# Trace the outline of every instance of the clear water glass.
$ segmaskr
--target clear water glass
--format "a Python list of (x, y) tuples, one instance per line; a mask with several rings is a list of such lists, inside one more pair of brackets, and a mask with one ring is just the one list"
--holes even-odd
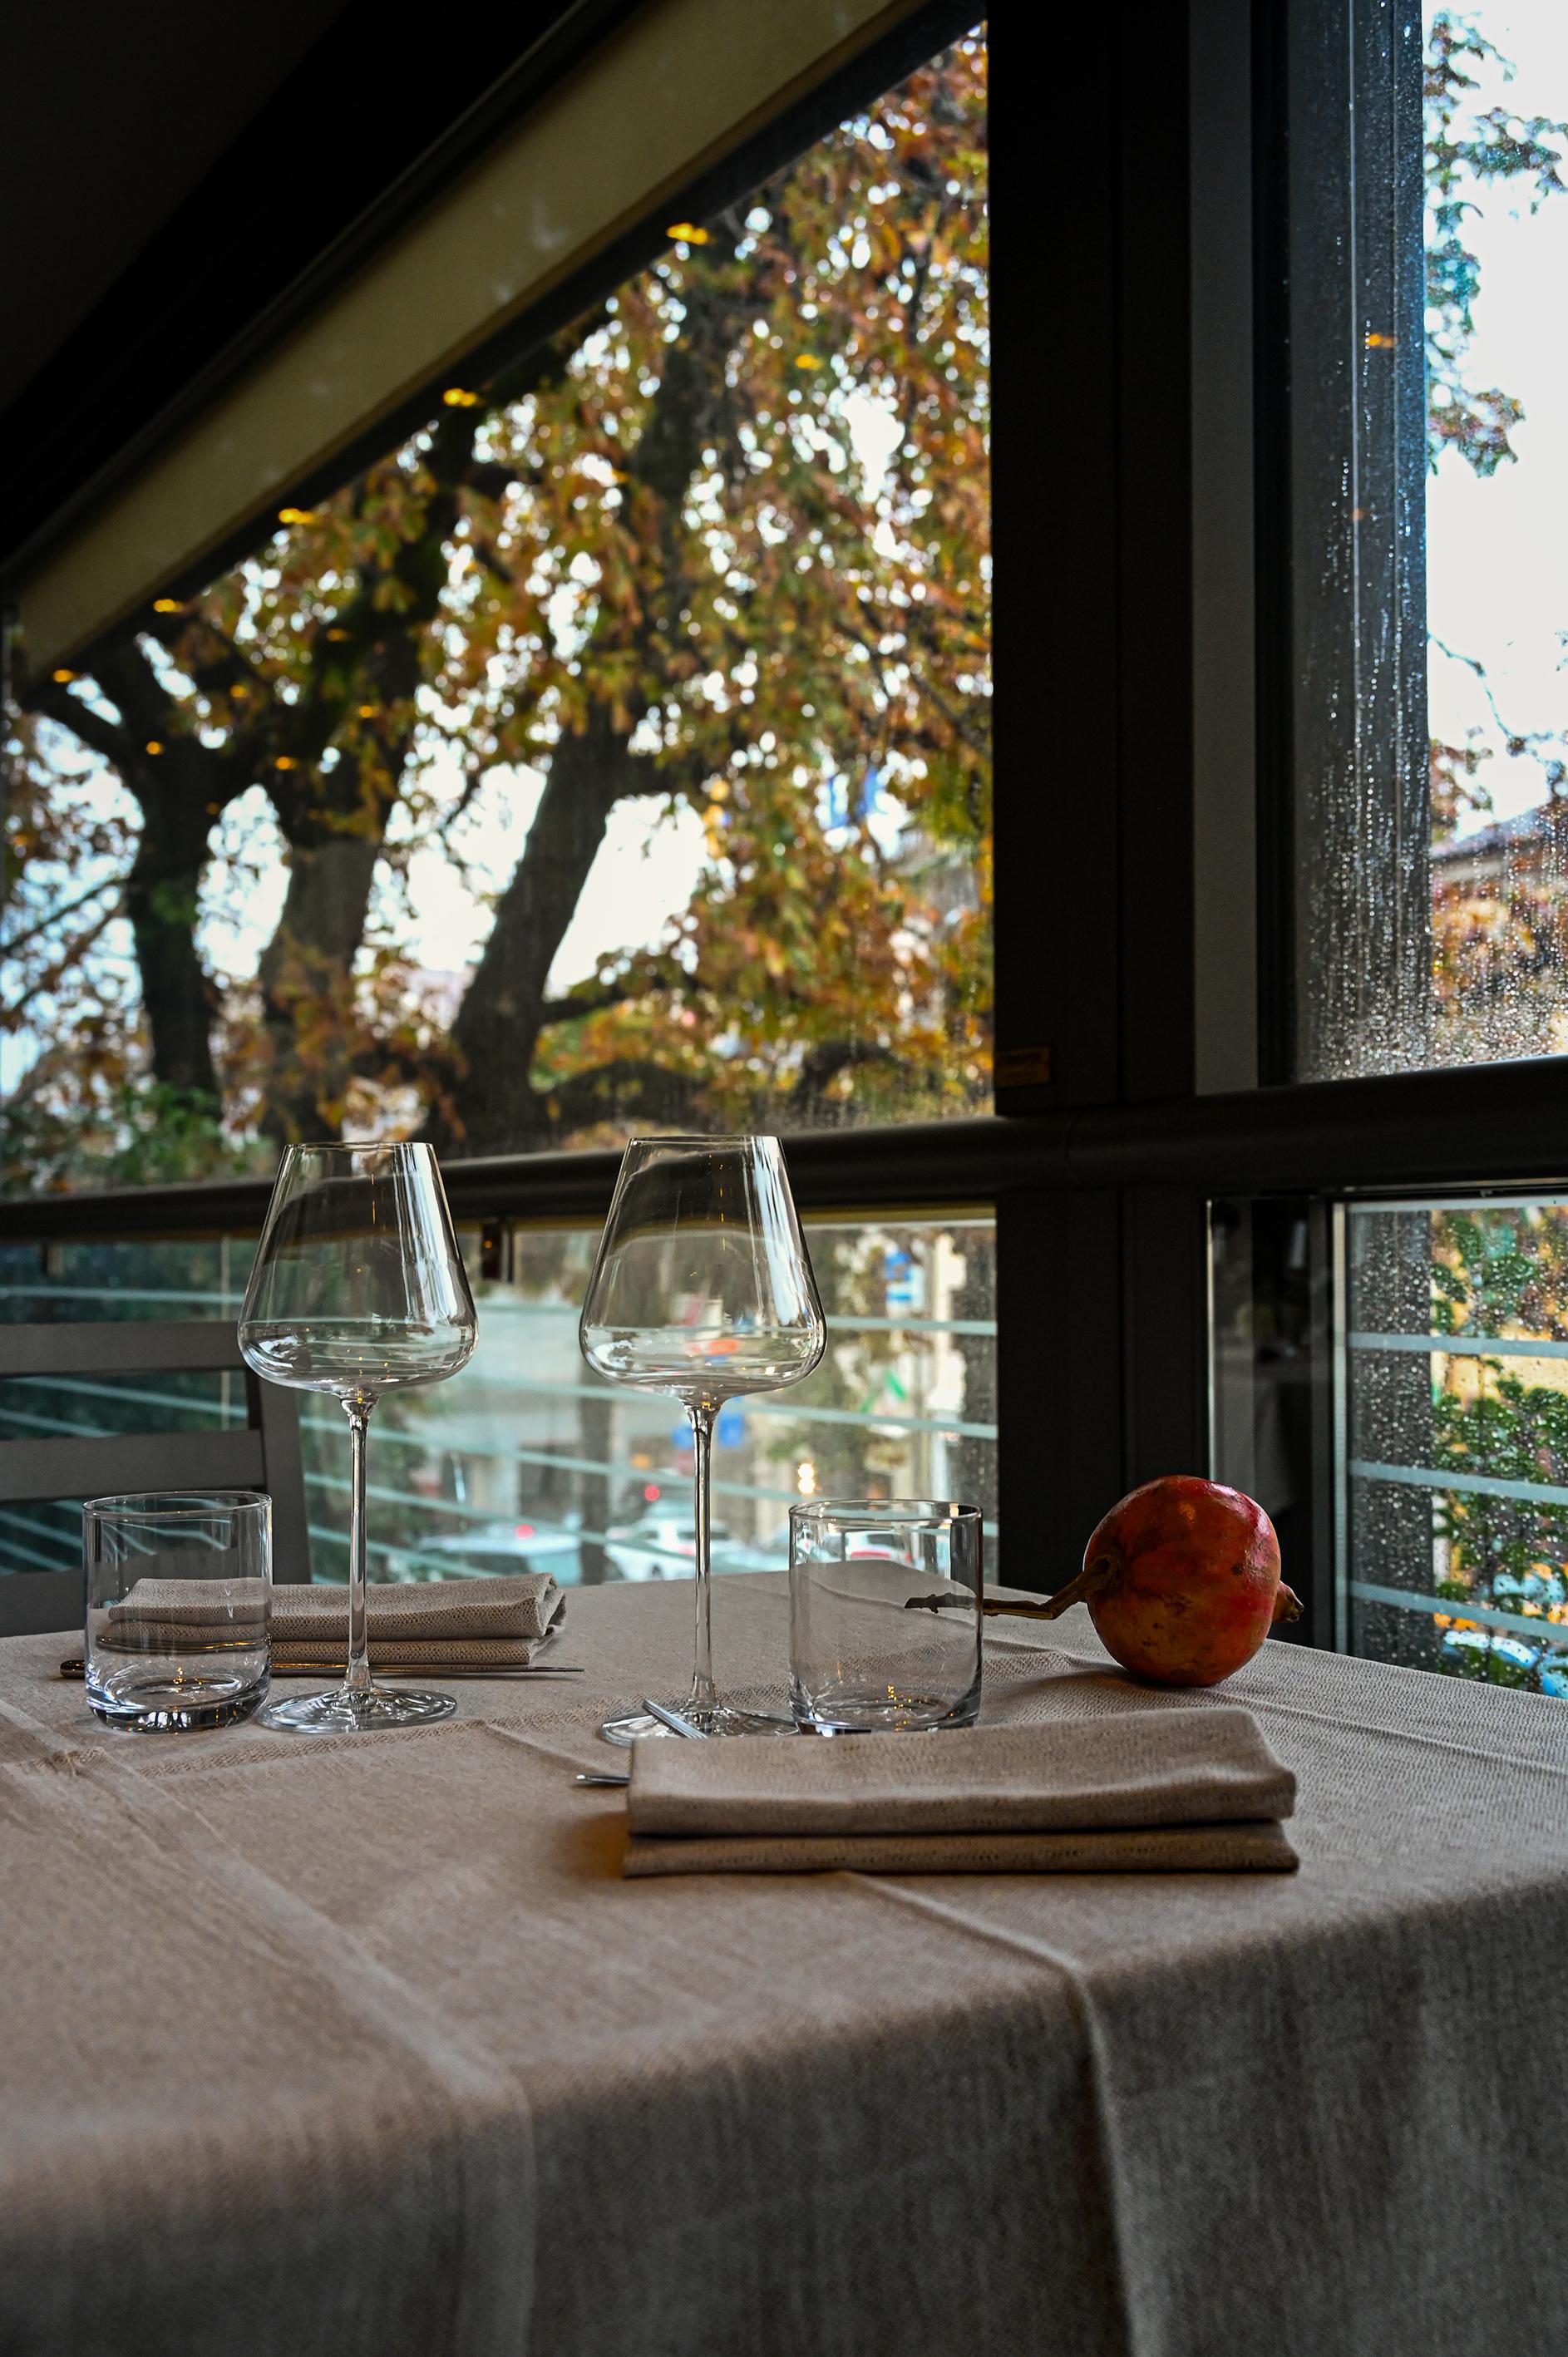
[(335, 1397), (347, 1417), (351, 1444), (348, 1663), (340, 1686), (268, 1704), (263, 1723), (295, 1732), (354, 1733), (437, 1720), (455, 1710), (455, 1698), (442, 1693), (376, 1687), (370, 1673), (366, 1609), (367, 1513), (366, 1443), (370, 1415), (386, 1392), (445, 1380), (464, 1366), (476, 1346), (477, 1317), (434, 1152), (422, 1143), (305, 1145), (289, 1149), (278, 1175), (238, 1326), (239, 1349), (249, 1365), (264, 1380)]
[[(718, 1696), (713, 1672), (710, 1484), (713, 1434), (718, 1410), (727, 1399), (795, 1383), (816, 1368), (826, 1344), (825, 1322), (790, 1191), (781, 1146), (774, 1136), (645, 1137), (628, 1146), (581, 1316), (579, 1343), (587, 1364), (612, 1381), (679, 1398), (692, 1426), (694, 1469), (695, 1658), (691, 1689), (672, 1701), (703, 1735), (793, 1733), (790, 1719), (732, 1706)], [(600, 1732), (618, 1744), (670, 1732), (645, 1711), (607, 1721)]]
[(137, 1731), (188, 1731), (248, 1718), (266, 1698), (270, 1684), (271, 1501), (258, 1492), (129, 1494), (89, 1500), (82, 1508), (85, 1584), (85, 1674), (89, 1704), (101, 1721)]
[(978, 1717), (982, 1680), (983, 1516), (980, 1508), (933, 1500), (849, 1501), (815, 1500), (790, 1510), (790, 1702), (798, 1726), (830, 1736), (883, 1730), (924, 1730), (971, 1726)]

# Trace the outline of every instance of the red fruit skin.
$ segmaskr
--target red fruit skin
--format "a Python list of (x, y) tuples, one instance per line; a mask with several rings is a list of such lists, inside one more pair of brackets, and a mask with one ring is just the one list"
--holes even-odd
[(1107, 1584), (1088, 1600), (1095, 1629), (1112, 1656), (1136, 1676), (1165, 1684), (1206, 1686), (1220, 1682), (1253, 1657), (1277, 1617), (1294, 1617), (1297, 1600), (1280, 1582), (1281, 1556), (1274, 1529), (1262, 1506), (1237, 1491), (1195, 1477), (1165, 1477), (1142, 1486), (1122, 1501), (1098, 1525), (1085, 1550), (1085, 1572), (1108, 1560), (1112, 1569)]

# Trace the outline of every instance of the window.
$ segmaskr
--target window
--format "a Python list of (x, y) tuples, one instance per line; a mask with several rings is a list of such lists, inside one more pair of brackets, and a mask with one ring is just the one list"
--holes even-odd
[(280, 1142), (321, 1134), (430, 1135), (448, 1157), (619, 1141), (630, 1127), (820, 1127), (989, 1109), (991, 1048), (988, 373), (985, 46), (965, 37), (748, 194), (700, 221), (671, 215), (660, 257), (480, 384), (455, 368), (424, 429), (312, 508), (283, 507), (266, 544), (192, 597), (166, 597), (81, 664), (21, 671), (5, 1135), (11, 1185), (165, 1179), (270, 1168)]
[[(1568, 45), (1560, 9), (1528, 0), (1405, 11), (1371, 0), (1283, 12), (1284, 168), (1271, 188), (1289, 223), (1264, 255), (1262, 336), (1279, 401), (1273, 420), (1276, 507), (1264, 479), (1261, 554), (1289, 580), (1288, 742), (1262, 782), (1265, 813), (1291, 807), (1280, 899), (1294, 936), (1273, 1076), (1317, 1082), (1558, 1055), (1568, 1042), (1568, 942), (1560, 807), (1568, 775), (1568, 590), (1555, 524), (1568, 441), (1560, 307), (1540, 299), (1568, 262)], [(1213, 1465), (1277, 1511), (1312, 1594), (1315, 1640), (1444, 1672), (1562, 1692), (1557, 1227), (1555, 1198), (1523, 1183), (1557, 1154), (1514, 1120), (1516, 1163), (1498, 1168), (1511, 1132), (1472, 1090), (1425, 1101), (1406, 1092), (1323, 1103), (1336, 1142), (1326, 1192), (1217, 1199), (1209, 1207)], [(1269, 274), (1289, 252), (1283, 316), (1269, 320)]]
[(1560, 1200), (1502, 1203), (1490, 1199), (1359, 1210), (1348, 1214), (1348, 1392), (1350, 1637), (1356, 1650), (1550, 1694), (1568, 1695), (1568, 1353), (1563, 1309), (1568, 1211)]
[(1296, 798), (1295, 1072), (1307, 1079), (1557, 1052), (1568, 1045), (1568, 920), (1562, 813), (1568, 771), (1568, 590), (1556, 522), (1568, 483), (1568, 375), (1561, 307), (1541, 296), (1568, 271), (1568, 27), (1553, 0), (1490, 0), (1470, 8), (1427, 5), (1419, 19), (1380, 0), (1337, 0), (1335, 6), (1294, 11), (1291, 36), (1292, 458)]
[(1429, 722), (1432, 741), (1434, 1060), (1562, 1052), (1568, 1044), (1568, 873), (1563, 862), (1563, 802), (1568, 781), (1568, 581), (1554, 521), (1568, 500), (1568, 347), (1559, 306), (1538, 298), (1568, 274), (1568, 29), (1556, 7), (1508, 1), (1471, 12), (1429, 11), (1426, 117), (1430, 426), (1435, 453), (1427, 492)]
[[(1551, 849), (1488, 833), (1552, 799), (1554, 714), (1500, 693), (1530, 623), (1537, 683), (1561, 629), (1548, 514), (1560, 388), (1536, 366), (1556, 315), (1518, 292), (1568, 226), (1568, 102), (1554, 19), (1531, 1), (1422, 18), (1381, 0), (1219, 1), (1173, 18), (1085, 22), (1081, 74), (1108, 102), (1057, 125), (1062, 185), (1119, 193), (1074, 210), (1049, 258), (1071, 440), (1052, 442), (1040, 343), (1004, 335), (998, 608), (1006, 631), (993, 857), (989, 718), (989, 162), (978, 132), (986, 49), (971, 32), (910, 74), (907, 47), (796, 163), (736, 173), (741, 196), (660, 213), (660, 251), (487, 368), (449, 373), (423, 427), (115, 654), (177, 714), (136, 778), (258, 741), (272, 759), (199, 819), (195, 868), (155, 877), (132, 910), (208, 1014), (166, 1039), (207, 1044), (217, 1095), (160, 1057), (120, 877), (141, 856), (140, 804), (83, 742), (108, 677), (27, 683), (38, 880), (23, 877), (16, 1174), (143, 1184), (115, 1252), (137, 1235), (253, 1234), (277, 1138), (323, 1120), (439, 1139), (494, 1345), (436, 1399), (387, 1426), (374, 1537), (383, 1569), (547, 1546), (582, 1579), (657, 1577), (685, 1544), (676, 1424), (585, 1381), (570, 1340), (590, 1239), (628, 1130), (701, 1122), (785, 1129), (835, 1337), (812, 1384), (732, 1417), (715, 1468), (728, 1561), (774, 1560), (788, 1502), (806, 1490), (951, 1483), (1018, 1530), (1009, 1577), (1053, 1585), (1116, 1496), (1159, 1474), (1208, 1469), (1263, 1501), (1310, 1613), (1294, 1636), (1493, 1677), (1498, 1638), (1557, 1652), (1556, 1219), (1568, 1142), (1540, 1063), (1557, 1039)], [(115, 1205), (0, 1204), (25, 1293), (40, 1240), (65, 1268)], [(1027, 219), (1026, 78), (1001, 76), (997, 208)], [(317, 1568), (341, 1562), (341, 1466), (329, 1433), (306, 1436)], [(1015, 238), (997, 262), (999, 317), (1044, 319), (1038, 242)], [(156, 1181), (201, 1171), (256, 1173), (185, 1198)], [(702, 434), (660, 439), (700, 378)]]
[[(422, 1579), (538, 1568), (569, 1584), (681, 1577), (692, 1565), (691, 1434), (674, 1402), (634, 1395), (591, 1376), (577, 1351), (577, 1318), (599, 1232), (593, 1226), (514, 1229), (505, 1239), (502, 1275), (485, 1278), (479, 1233), (462, 1232), (479, 1311), (484, 1349), (452, 1383), (387, 1397), (376, 1414), (370, 1554), (372, 1577)], [(994, 1226), (988, 1214), (808, 1221), (808, 1242), (830, 1326), (825, 1362), (797, 1389), (731, 1402), (717, 1423), (714, 1463), (715, 1571), (783, 1567), (789, 1505), (809, 1495), (956, 1495), (983, 1507), (991, 1572), (997, 1577)], [(57, 1245), (41, 1266), (36, 1249), (0, 1247), (0, 1324), (100, 1318), (233, 1320), (249, 1275), (253, 1240), (231, 1239)], [(0, 1439), (224, 1428), (246, 1418), (241, 1376), (167, 1374), (136, 1379), (16, 1378), (0, 1383)], [(346, 1580), (349, 1485), (342, 1418), (329, 1400), (307, 1395), (299, 1402), (312, 1577)], [(69, 1570), (80, 1565), (81, 1513), (75, 1501), (0, 1504), (0, 1574)]]
[[(598, 1227), (587, 1209), (628, 1131), (675, 1127), (870, 1130), (992, 1109), (988, 162), (984, 34), (961, 31), (925, 62), (908, 27), (889, 32), (886, 91), (857, 60), (849, 112), (794, 158), (774, 131), (757, 182), (725, 165), (722, 201), (671, 205), (628, 242), (650, 260), (446, 372), (422, 422), (338, 489), (279, 502), (240, 559), (191, 593), (185, 576), (80, 658), (16, 665), (4, 1187), (18, 1197), (0, 1255), (4, 1320), (234, 1316), (277, 1147), (296, 1135), (425, 1135), (474, 1187), (453, 1194), (488, 1347), (456, 1383), (382, 1407), (372, 1498), (371, 1574), (409, 1578), (534, 1565), (582, 1582), (677, 1576), (691, 1556), (689, 1441), (673, 1413), (594, 1382), (576, 1352), (576, 1314)], [(716, 1432), (717, 1569), (780, 1566), (789, 1503), (845, 1490), (974, 1497), (998, 1563), (994, 1217), (961, 1159), (940, 1185), (866, 1136), (887, 1187), (813, 1160), (801, 1199), (831, 1333), (824, 1363), (797, 1392), (735, 1404)], [(0, 1420), (8, 1437), (223, 1426), (244, 1413), (228, 1377), (152, 1384), (6, 1382)], [(312, 1573), (344, 1576), (348, 1492), (338, 1418), (306, 1399), (301, 1422)], [(41, 1572), (73, 1561), (78, 1512), (68, 1500), (0, 1510), (0, 1570)], [(135, 1187), (136, 1212), (63, 1236), (39, 1196)], [(152, 1212), (166, 1182), (221, 1182)], [(604, 1148), (556, 1166), (539, 1149)]]

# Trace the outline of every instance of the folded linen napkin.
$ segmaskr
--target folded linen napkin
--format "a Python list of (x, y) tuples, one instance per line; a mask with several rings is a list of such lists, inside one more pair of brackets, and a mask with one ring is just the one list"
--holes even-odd
[(1294, 1869), (1298, 1861), (1279, 1821), (1294, 1810), (1294, 1776), (1275, 1759), (1246, 1709), (1219, 1706), (1141, 1711), (1110, 1718), (995, 1726), (918, 1738), (893, 1733), (767, 1743), (646, 1743), (633, 1746), (625, 1876), (704, 1872), (871, 1871), (882, 1874), (1027, 1871)]
[[(372, 1582), (366, 1586), (370, 1663), (392, 1660), (410, 1668), (524, 1666), (559, 1623), (565, 1609), (563, 1591), (550, 1574), (532, 1573), (422, 1583)], [(110, 1610), (102, 1641), (126, 1651), (195, 1651), (253, 1641), (242, 1629), (259, 1632), (263, 1606), (253, 1592), (220, 1583), (146, 1578)], [(279, 1585), (271, 1591), (271, 1639), (277, 1658), (330, 1668), (343, 1667), (347, 1654), (348, 1599), (346, 1587), (317, 1585)]]

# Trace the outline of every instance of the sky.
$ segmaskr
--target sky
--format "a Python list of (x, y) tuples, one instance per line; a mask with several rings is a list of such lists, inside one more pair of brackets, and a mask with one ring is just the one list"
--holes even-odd
[[(1519, 460), (1484, 481), (1447, 453), (1427, 486), (1428, 627), (1447, 647), (1485, 663), (1501, 712), (1512, 729), (1568, 728), (1568, 194), (1553, 196), (1534, 217), (1505, 182), (1485, 195), (1465, 234), (1482, 264), (1471, 371), (1474, 383), (1498, 386), (1522, 401), (1526, 416), (1512, 438)], [(1568, 122), (1568, 0), (1501, 0), (1463, 11), (1518, 69), (1512, 83), (1483, 86), (1475, 99)], [(1455, 743), (1475, 725), (1498, 749), (1481, 772), (1501, 818), (1544, 800), (1542, 772), (1528, 759), (1509, 759), (1475, 674), (1432, 647), (1428, 705), (1434, 732)], [(1461, 831), (1488, 823), (1481, 814)]]

